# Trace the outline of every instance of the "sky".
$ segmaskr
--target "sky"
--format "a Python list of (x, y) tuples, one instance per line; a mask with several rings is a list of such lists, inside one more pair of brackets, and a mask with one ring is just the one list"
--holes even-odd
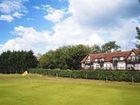
[(136, 37), (137, 33), (136, 31), (136, 27), (140, 27), (140, 4), (139, 0), (0, 0), (0, 54), (4, 51), (11, 50), (33, 50), (35, 54), (42, 54), (50, 50), (53, 50), (60, 47), (68, 45), (72, 45), (83, 44), (91, 46), (95, 44), (101, 45), (109, 41), (115, 41), (120, 46), (122, 50), (126, 50), (130, 49), (135, 48)]

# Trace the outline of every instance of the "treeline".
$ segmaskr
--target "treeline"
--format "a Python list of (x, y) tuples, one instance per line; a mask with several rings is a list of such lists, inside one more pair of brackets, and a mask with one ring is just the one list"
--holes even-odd
[(39, 60), (39, 66), (40, 68), (53, 69), (59, 68), (60, 69), (66, 69), (77, 70), (81, 68), (81, 66), (80, 62), (87, 54), (91, 53), (95, 53), (108, 52), (112, 50), (113, 48), (113, 50), (117, 50), (121, 47), (117, 45), (115, 41), (111, 41), (109, 42), (108, 42), (101, 46), (98, 45), (90, 46), (83, 45), (79, 44), (81, 45), (69, 46), (65, 46), (57, 49), (53, 51), (52, 50), (47, 52), (47, 53), (41, 56)]
[(50, 69), (66, 69), (77, 70), (81, 68), (80, 62), (87, 54), (92, 53), (97, 53), (111, 51), (111, 49), (118, 50), (119, 46), (118, 45), (117, 46), (115, 41), (110, 41), (112, 42), (105, 43), (105, 44), (101, 46), (95, 45), (90, 47), (85, 45), (83, 45), (67, 46), (61, 47), (53, 51), (52, 50), (47, 52), (47, 53), (41, 56), (40, 59), (37, 60), (37, 59), (34, 55), (32, 51), (7, 51), (0, 54), (0, 73), (4, 73), (8, 74), (13, 73), (22, 73), (30, 68), (37, 68), (35, 67)]
[(13, 73), (21, 73), (30, 68), (33, 68), (37, 67), (38, 63), (38, 62), (35, 56), (34, 56), (32, 51), (5, 51), (7, 52), (3, 52), (0, 56), (0, 73), (4, 73), (8, 74)]

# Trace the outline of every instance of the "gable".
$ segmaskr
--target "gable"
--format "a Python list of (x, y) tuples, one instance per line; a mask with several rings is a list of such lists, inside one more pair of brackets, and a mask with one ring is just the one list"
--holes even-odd
[(132, 51), (129, 56), (135, 56), (136, 54)]
[(132, 50), (128, 56), (127, 59), (129, 59), (133, 56), (137, 56), (137, 54)]

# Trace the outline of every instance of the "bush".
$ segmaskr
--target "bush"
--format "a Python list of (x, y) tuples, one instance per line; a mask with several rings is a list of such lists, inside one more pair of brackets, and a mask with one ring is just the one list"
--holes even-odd
[(30, 74), (31, 73), (41, 74), (45, 75), (47, 71), (47, 69), (37, 68), (39, 69), (30, 69), (28, 70)]
[(109, 70), (96, 70), (92, 71), (78, 70), (58, 70), (54, 69), (56, 70), (39, 69), (30, 69), (30, 71), (29, 69), (30, 73), (36, 73), (46, 75), (46, 74), (50, 76), (64, 77), (73, 78), (89, 79), (105, 80), (118, 81), (127, 81), (136, 82), (140, 82), (140, 71), (132, 71), (116, 70), (113, 71)]

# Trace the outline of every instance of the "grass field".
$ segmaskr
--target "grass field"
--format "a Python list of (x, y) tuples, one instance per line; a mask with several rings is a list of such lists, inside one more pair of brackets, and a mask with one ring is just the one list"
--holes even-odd
[(109, 82), (102, 81), (88, 80), (72, 79), (56, 78), (44, 76), (36, 75), (29, 75), (25, 77), (24, 77), (20, 75), (0, 75), (0, 105), (140, 105), (140, 84), (136, 84), (130, 85), (130, 83), (122, 82), (113, 82), (107, 81)]

